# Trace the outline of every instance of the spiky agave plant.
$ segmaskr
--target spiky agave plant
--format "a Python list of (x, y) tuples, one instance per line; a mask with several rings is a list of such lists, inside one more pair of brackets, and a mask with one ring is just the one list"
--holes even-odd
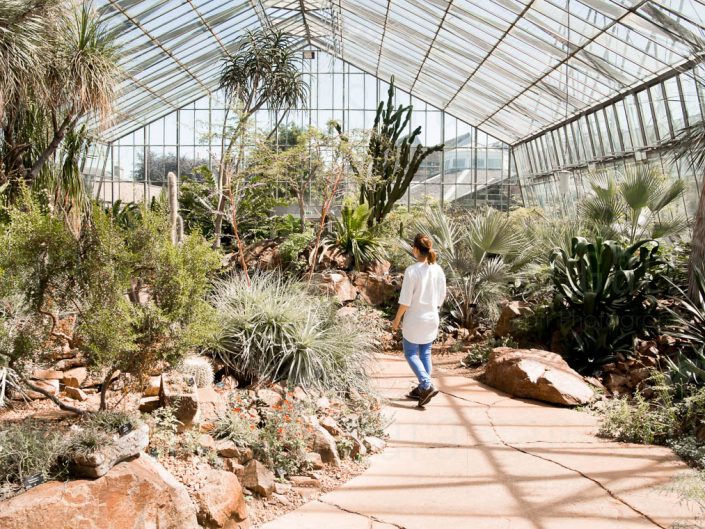
[(343, 252), (352, 256), (358, 270), (362, 264), (380, 261), (384, 255), (380, 240), (368, 227), (368, 220), (370, 213), (369, 207), (365, 204), (361, 204), (354, 207), (345, 203), (339, 217), (335, 217), (333, 229), (324, 242), (335, 246)]

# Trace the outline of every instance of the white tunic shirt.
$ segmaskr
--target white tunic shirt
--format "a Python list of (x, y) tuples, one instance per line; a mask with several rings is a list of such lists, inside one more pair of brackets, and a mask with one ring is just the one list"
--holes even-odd
[(418, 262), (405, 270), (399, 301), (400, 305), (405, 305), (409, 307), (404, 315), (402, 326), (402, 335), (409, 342), (417, 344), (425, 344), (433, 342), (437, 338), (439, 322), (439, 310), (445, 300), (446, 292), (446, 280), (442, 268), (436, 264), (428, 264), (424, 262)]

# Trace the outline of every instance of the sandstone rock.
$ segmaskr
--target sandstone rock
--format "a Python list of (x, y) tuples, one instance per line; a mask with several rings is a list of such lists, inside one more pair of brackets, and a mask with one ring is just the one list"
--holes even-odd
[(337, 436), (342, 435), (343, 431), (341, 427), (338, 424), (336, 420), (331, 417), (327, 416), (319, 420), (320, 425), (326, 430), (333, 436)]
[(144, 397), (140, 399), (139, 408), (140, 413), (151, 413), (161, 407), (161, 402), (159, 396), (153, 397)]
[(39, 380), (61, 380), (65, 374), (63, 372), (58, 370), (45, 369), (43, 370), (35, 370), (32, 375), (32, 378)]
[[(245, 249), (245, 259), (249, 268), (253, 267), (258, 270), (274, 270), (280, 267), (282, 263), (282, 259), (279, 250), (279, 245), (284, 239), (267, 239), (256, 242)], [(237, 257), (231, 265), (240, 266)]]
[(86, 380), (88, 376), (88, 370), (84, 367), (78, 367), (64, 372), (62, 380), (63, 385), (69, 387), (80, 388), (81, 386)]
[(316, 273), (311, 276), (311, 287), (322, 294), (337, 298), (339, 302), (344, 303), (348, 301), (352, 301), (356, 299), (358, 293), (347, 275), (343, 272), (326, 272), (322, 273)]
[(313, 430), (313, 451), (317, 453), (321, 456), (323, 463), (330, 464), (336, 467), (340, 467), (341, 464), (336, 442), (332, 435), (319, 424), (317, 420), (312, 424)]
[(198, 395), (196, 388), (188, 385), (181, 374), (177, 373), (170, 373), (162, 376), (162, 382), (160, 390), (160, 400), (162, 407), (173, 407), (175, 416), (182, 424), (185, 428), (200, 421), (200, 411)]
[(160, 392), (161, 384), (161, 375), (157, 376), (150, 376), (146, 382), (143, 393), (143, 397), (151, 397), (158, 396)]
[(200, 435), (199, 434), (198, 442), (199, 446), (206, 450), (216, 450), (216, 443), (214, 439), (210, 434), (205, 433)]
[(257, 391), (257, 395), (258, 399), (268, 406), (273, 407), (279, 405), (283, 402), (283, 398), (281, 394), (276, 391), (269, 389), (264, 388)]
[(363, 442), (355, 435), (351, 434), (347, 434), (346, 437), (350, 440), (352, 445), (350, 453), (350, 458), (354, 459), (359, 456), (363, 456), (367, 455), (367, 449)]
[(316, 488), (320, 489), (322, 487), (321, 482), (317, 479), (307, 476), (291, 476), (289, 479), (294, 487), (305, 488)]
[(281, 483), (277, 482), (276, 484), (275, 482), (275, 493), (281, 495), (286, 494), (291, 491), (292, 487), (292, 485), (287, 483)]
[(241, 480), (244, 478), (244, 466), (237, 461), (236, 459), (232, 458), (223, 458), (223, 467), (225, 470), (234, 474)]
[(89, 455), (80, 455), (73, 458), (69, 465), (71, 473), (76, 476), (95, 479), (105, 475), (112, 468), (119, 463), (139, 456), (149, 443), (149, 428), (146, 424), (142, 424), (125, 435), (116, 438), (111, 445), (104, 447)]
[(275, 475), (260, 462), (256, 460), (250, 460), (245, 467), (242, 484), (247, 488), (264, 497), (270, 497), (274, 490)]
[(274, 492), (272, 496), (275, 501), (280, 504), (286, 507), (290, 507), (293, 506), (293, 502), (286, 497), (285, 495), (278, 493)]
[(100, 528), (139, 529), (155, 528), (164, 529), (198, 529), (196, 510), (185, 488), (157, 462), (145, 453), (139, 459), (118, 465), (105, 476), (96, 480), (80, 480), (65, 482), (48, 482), (0, 504), (0, 526), (4, 529), (51, 528), (73, 528), (96, 529)]
[(502, 307), (502, 309), (494, 331), (495, 336), (500, 337), (510, 336), (513, 328), (513, 321), (531, 312), (528, 304), (522, 301), (511, 301)]
[(309, 464), (311, 468), (315, 470), (321, 470), (324, 466), (322, 459), (320, 454), (315, 452), (310, 452), (305, 455), (305, 461)]
[(329, 269), (350, 270), (354, 264), (354, 260), (353, 256), (342, 252), (339, 248), (332, 246), (328, 246), (319, 257), (319, 267), (323, 269)]
[(308, 396), (305, 390), (299, 386), (296, 386), (293, 391), (293, 398), (300, 401), (308, 399)]
[(535, 349), (524, 350), (500, 347), (494, 349), (490, 356), (483, 379), (487, 384), (517, 397), (539, 400), (560, 405), (577, 405), (589, 403), (594, 397), (593, 390), (578, 373), (571, 369), (562, 357), (554, 353)]
[(354, 274), (353, 286), (358, 290), (362, 299), (368, 303), (375, 306), (381, 305), (392, 301), (396, 299), (401, 288), (401, 281), (398, 277), (386, 276), (381, 276), (363, 272)]
[(362, 271), (380, 276), (388, 274), (391, 267), (391, 263), (383, 258), (382, 260), (369, 263), (362, 264)]
[(373, 453), (382, 452), (386, 446), (386, 442), (383, 440), (373, 436), (366, 436), (363, 441), (365, 446)]
[(317, 409), (323, 411), (328, 410), (331, 406), (330, 400), (326, 397), (321, 397), (316, 400), (316, 405)]
[(220, 457), (227, 458), (233, 458), (242, 464), (246, 463), (253, 458), (253, 452), (251, 448), (247, 447), (238, 447), (233, 441), (227, 440), (220, 440), (216, 442), (215, 449)]
[[(33, 385), (42, 389), (48, 392), (53, 395), (58, 395), (60, 386), (59, 380), (51, 379), (47, 380), (38, 380), (32, 381)], [(32, 390), (28, 390), (26, 393), (27, 397), (34, 400), (38, 400), (47, 398), (43, 394), (36, 392)]]
[(200, 421), (214, 421), (220, 416), (224, 415), (227, 411), (228, 406), (226, 399), (223, 394), (219, 393), (212, 387), (197, 388), (199, 412), (198, 419)]
[(80, 388), (68, 386), (66, 386), (64, 390), (68, 398), (82, 402), (89, 398), (87, 394), (83, 392)]
[(242, 488), (238, 479), (233, 473), (214, 469), (209, 467), (199, 470), (199, 481), (205, 484), (193, 495), (197, 508), (197, 518), (200, 525), (207, 529), (231, 528), (247, 519), (247, 508)]

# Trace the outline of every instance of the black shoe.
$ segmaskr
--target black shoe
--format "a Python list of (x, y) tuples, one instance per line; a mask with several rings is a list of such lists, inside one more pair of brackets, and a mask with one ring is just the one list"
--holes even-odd
[(406, 396), (406, 398), (413, 400), (419, 400), (421, 390), (419, 386), (415, 386)]
[(424, 390), (420, 390), (419, 395), (419, 399), (418, 406), (421, 407), (425, 406), (432, 398), (436, 396), (439, 392), (432, 384), (428, 389)]

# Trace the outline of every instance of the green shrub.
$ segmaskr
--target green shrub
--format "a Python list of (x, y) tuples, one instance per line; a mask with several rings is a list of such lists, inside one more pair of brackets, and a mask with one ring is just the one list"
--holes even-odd
[(236, 406), (225, 414), (219, 416), (215, 422), (215, 427), (213, 431), (213, 437), (220, 439), (226, 439), (231, 441), (240, 447), (252, 447), (256, 445), (259, 440), (259, 431), (257, 428), (257, 423), (247, 411), (242, 408)]
[(308, 263), (301, 253), (314, 241), (314, 233), (311, 228), (307, 228), (303, 233), (291, 233), (282, 243), (279, 247), (280, 256), (284, 265), (293, 272), (300, 273), (307, 269)]
[(25, 421), (21, 423), (5, 425), (0, 430), (0, 483), (22, 484), (23, 479), (39, 474), (46, 480), (57, 479), (64, 475), (65, 469), (58, 463), (62, 448), (62, 443), (60, 434), (46, 427), (46, 425), (30, 421)]
[(653, 405), (638, 393), (633, 400), (623, 397), (609, 401), (604, 411), (604, 415), (600, 426), (599, 435), (616, 439), (620, 441), (645, 444), (663, 444), (671, 435), (675, 426), (672, 414), (662, 408)]
[(367, 366), (373, 354), (372, 338), (365, 326), (354, 319), (339, 322), (335, 316), (335, 305), (330, 299), (311, 294), (303, 286), (276, 274), (258, 274), (251, 278), (251, 285), (243, 275), (235, 275), (216, 283), (212, 297), (212, 303), (221, 319), (221, 332), (218, 345), (214, 351), (216, 357), (244, 378), (265, 381), (287, 380), (289, 384), (344, 392), (351, 387), (368, 389)]
[(77, 456), (85, 456), (90, 455), (104, 448), (111, 446), (114, 442), (113, 436), (103, 430), (96, 428), (84, 428), (72, 433), (64, 442), (61, 447), (61, 456), (65, 458), (69, 458)]
[[(20, 296), (32, 317), (34, 329), (44, 329), (42, 340), (8, 339), (6, 331), (0, 330), (0, 367), (9, 367), (18, 372), (28, 363), (40, 361), (45, 348), (39, 345), (51, 340), (83, 351), (92, 369), (106, 372), (109, 378), (116, 370), (140, 375), (156, 364), (175, 364), (189, 351), (209, 345), (217, 330), (215, 314), (205, 298), (210, 286), (210, 275), (220, 266), (220, 257), (200, 235), (190, 235), (179, 245), (172, 244), (168, 220), (164, 214), (144, 208), (132, 227), (122, 228), (96, 204), (77, 235), (61, 220), (41, 207), (37, 201), (28, 196), (10, 211), (11, 222), (0, 235), (0, 296)], [(67, 314), (76, 316), (76, 325), (69, 337), (56, 328), (59, 317)], [(6, 328), (7, 310), (2, 310), (0, 328)], [(106, 407), (105, 392), (101, 396), (101, 408)]]
[(89, 415), (84, 418), (83, 424), (86, 429), (91, 429), (104, 432), (110, 434), (114, 434), (119, 432), (120, 427), (128, 423), (135, 427), (142, 421), (134, 413), (115, 410), (103, 410)]
[(598, 237), (594, 243), (582, 237), (575, 237), (570, 252), (560, 249), (555, 250), (551, 257), (551, 263), (555, 293), (554, 304), (561, 318), (561, 331), (566, 343), (566, 356), (576, 369), (589, 371), (613, 360), (617, 351), (629, 356), (633, 353), (634, 339), (640, 333), (647, 333), (655, 327), (656, 299), (653, 295), (659, 272), (658, 267), (660, 260), (657, 254), (659, 246), (656, 241), (640, 241), (626, 248), (615, 241), (604, 241)]
[(467, 367), (475, 367), (483, 365), (487, 363), (494, 348), (499, 347), (516, 347), (517, 343), (512, 338), (507, 337), (500, 339), (493, 339), (480, 343), (471, 344), (466, 356), (461, 362)]

